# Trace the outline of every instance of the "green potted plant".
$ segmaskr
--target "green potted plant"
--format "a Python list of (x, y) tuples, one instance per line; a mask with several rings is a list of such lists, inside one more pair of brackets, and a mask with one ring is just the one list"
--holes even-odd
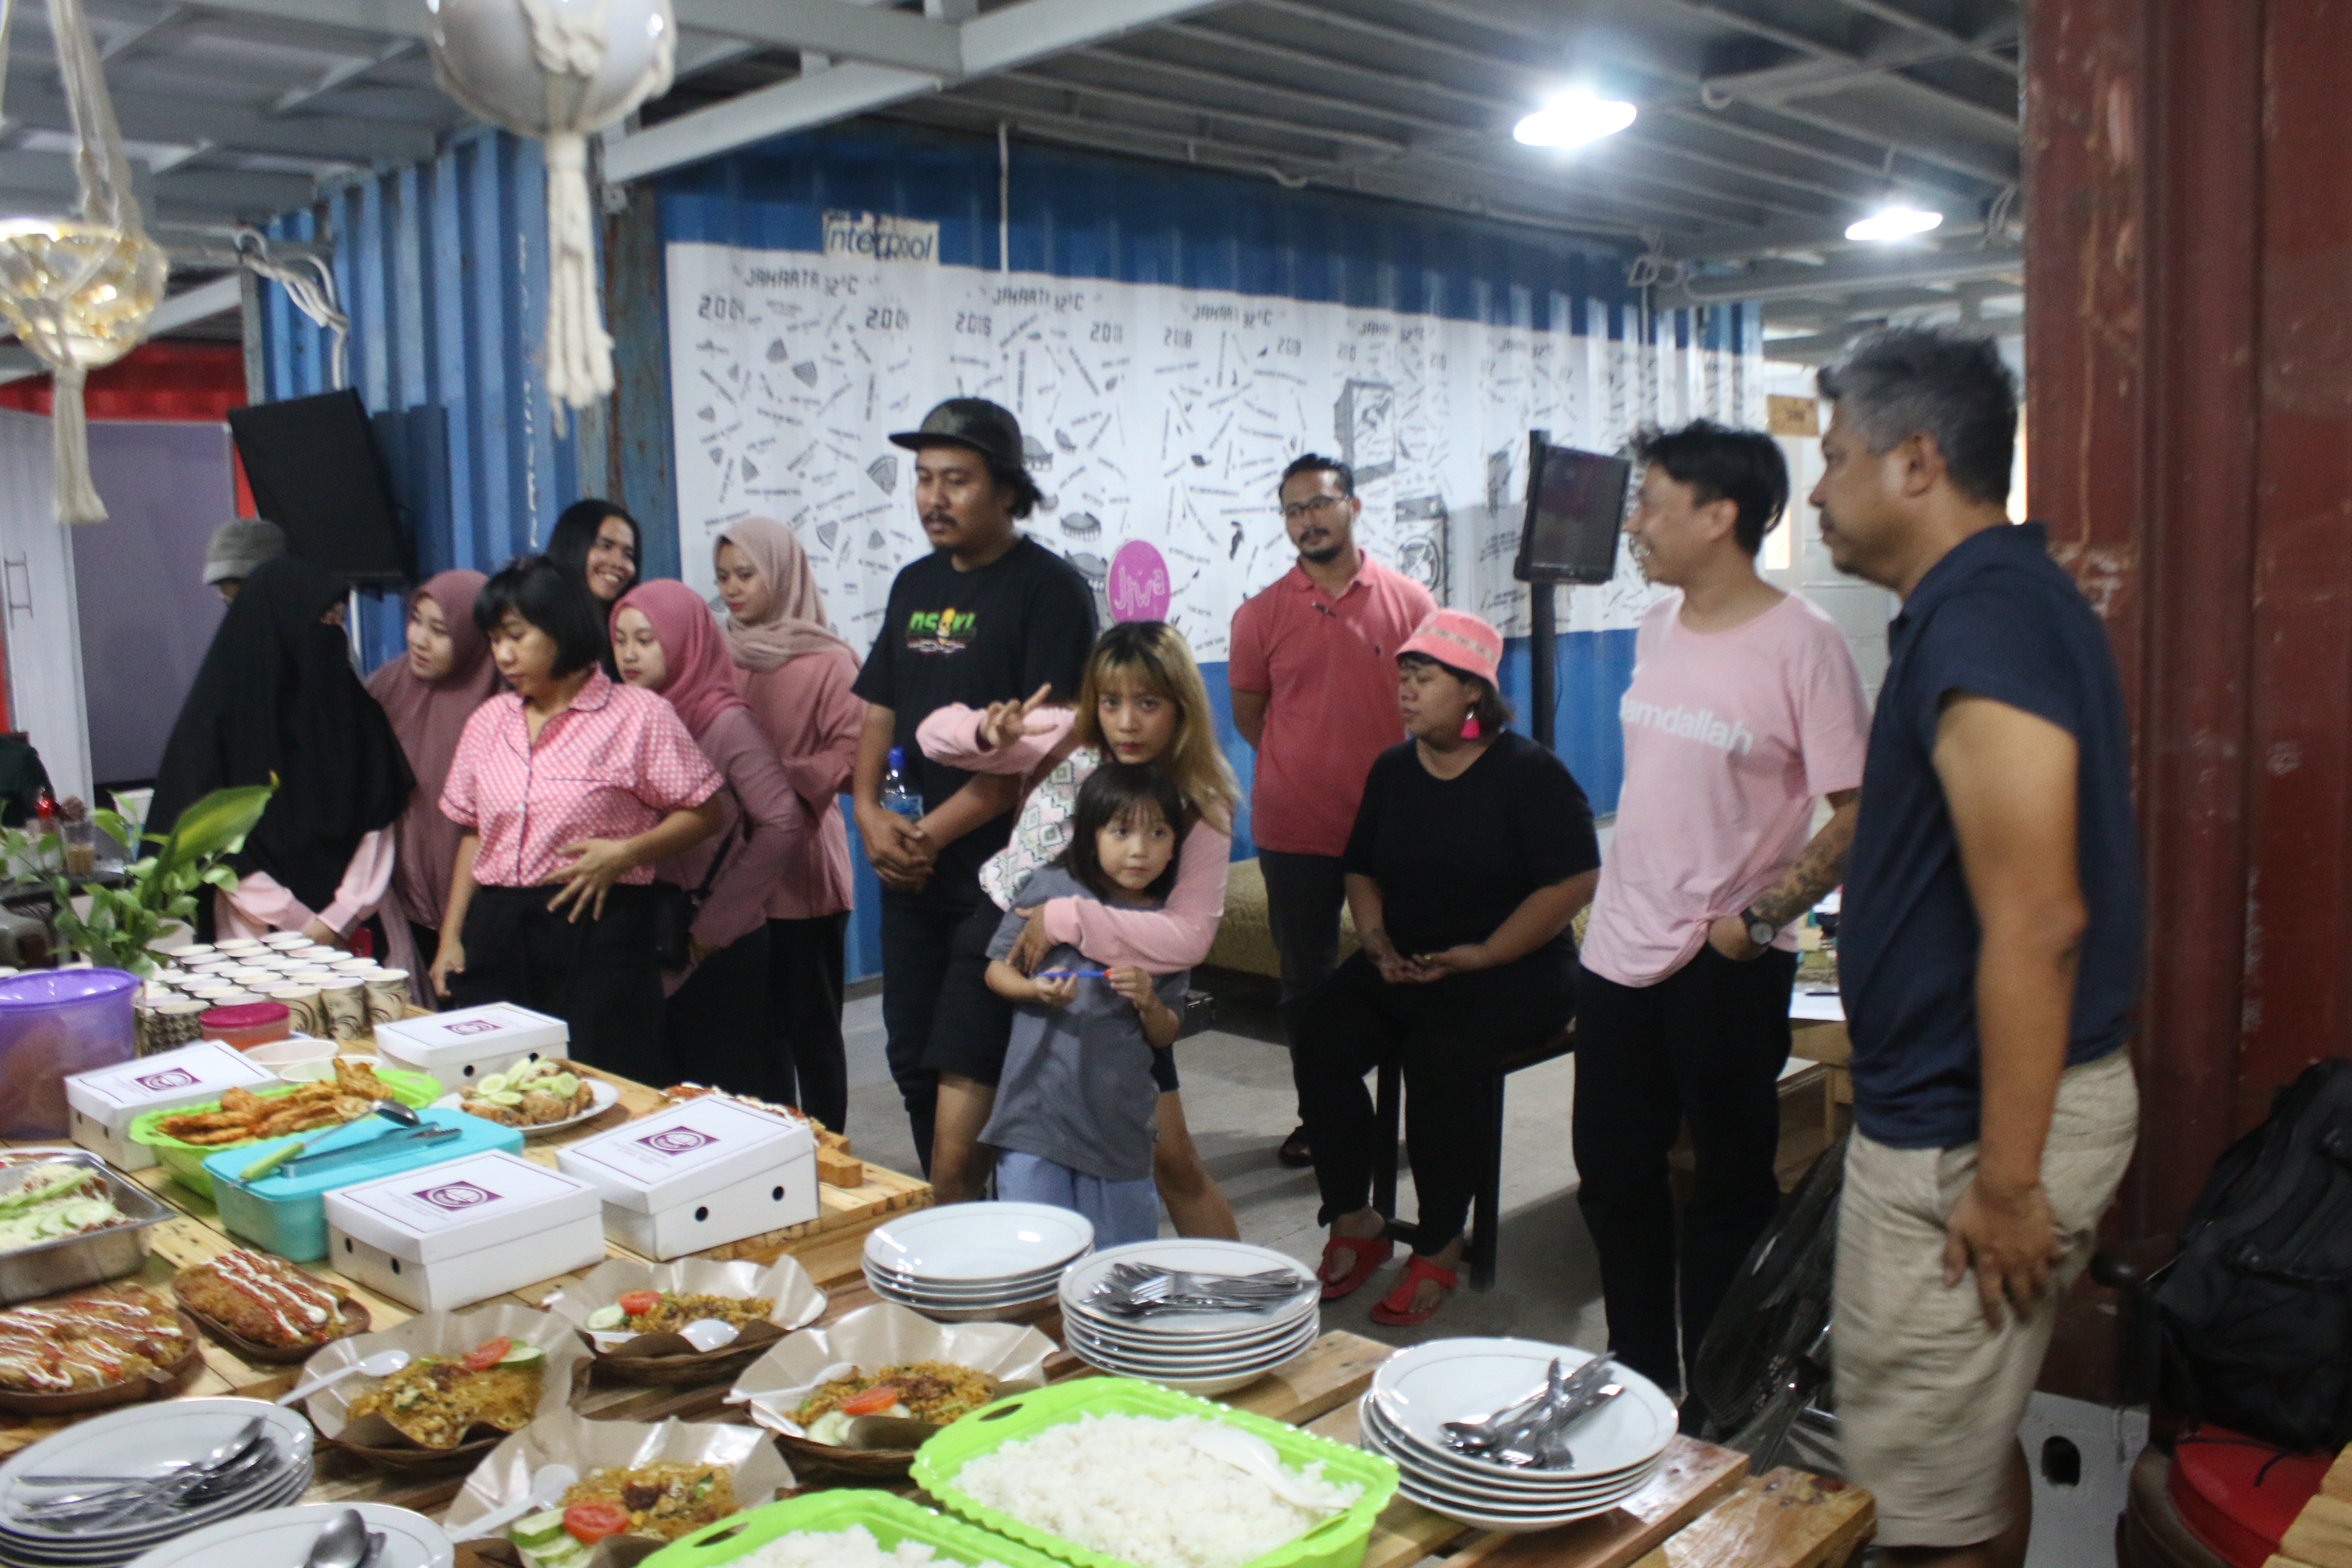
[[(274, 794), (275, 784), (226, 788), (210, 793), (184, 809), (168, 835), (139, 832), (120, 812), (100, 809), (89, 814), (100, 830), (127, 849), (140, 841), (161, 847), (123, 867), (120, 885), (88, 880), (77, 890), (61, 869), (62, 839), (57, 832), (36, 835), (18, 828), (0, 830), (0, 854), (10, 878), (45, 883), (55, 899), (54, 928), (59, 947), (79, 952), (100, 966), (122, 969), (144, 978), (156, 967), (150, 947), (170, 922), (193, 922), (201, 889), (234, 886), (237, 873), (224, 859), (240, 850)], [(77, 897), (87, 900), (86, 909), (76, 909)]]

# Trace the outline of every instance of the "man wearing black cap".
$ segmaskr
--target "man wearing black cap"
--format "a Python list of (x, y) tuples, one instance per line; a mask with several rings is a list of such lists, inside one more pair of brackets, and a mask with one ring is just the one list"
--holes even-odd
[[(921, 1066), (956, 931), (986, 899), (977, 880), (981, 865), (1005, 844), (1018, 781), (977, 775), (933, 763), (921, 753), (915, 734), (923, 719), (940, 706), (1018, 700), (1045, 685), (1065, 703), (1075, 698), (1095, 634), (1093, 595), (1075, 567), (1015, 531), (1040, 498), (1023, 465), (1021, 428), (1011, 411), (982, 398), (953, 398), (932, 408), (919, 430), (891, 435), (892, 443), (914, 452), (918, 515), (934, 553), (904, 568), (894, 581), (881, 627), (854, 689), (869, 705), (853, 783), (856, 819), (867, 856), (885, 889), (881, 917), (887, 1054), (926, 1174), (929, 1170), (936, 1108), (936, 1074)], [(893, 747), (923, 800), (925, 816), (914, 824), (882, 807), (880, 791)]]

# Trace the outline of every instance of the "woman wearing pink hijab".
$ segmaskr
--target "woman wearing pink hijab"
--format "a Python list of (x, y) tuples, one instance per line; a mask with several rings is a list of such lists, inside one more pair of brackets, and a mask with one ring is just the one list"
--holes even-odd
[(365, 684), (390, 721), (417, 782), (406, 809), (394, 825), (396, 852), (388, 897), (381, 909), (393, 965), (410, 973), (412, 995), (429, 1006), (425, 970), (438, 945), (438, 932), (447, 904), (453, 864), (461, 829), (437, 808), (459, 737), (474, 710), (502, 686), (486, 639), (473, 623), (473, 603), (487, 579), (482, 573), (460, 569), (437, 574), (414, 591), (409, 599), (405, 653), (379, 668)]
[(848, 1094), (842, 1030), (845, 931), (852, 897), (847, 838), (836, 801), (849, 783), (866, 705), (850, 690), (860, 667), (857, 654), (829, 628), (825, 609), (805, 552), (789, 527), (757, 517), (729, 525), (714, 543), (719, 594), (730, 613), (720, 627), (736, 668), (735, 688), (744, 696), (814, 825), (797, 860), (775, 885), (767, 903), (772, 1004), (796, 1074), (796, 1105), (829, 1127), (843, 1129)]
[(726, 825), (717, 836), (656, 868), (657, 878), (694, 891), (709, 886), (690, 930), (690, 968), (666, 973), (665, 1036), (668, 1068), (684, 1079), (771, 1100), (791, 1100), (793, 1085), (790, 1061), (780, 1047), (767, 994), (770, 952), (764, 907), (772, 885), (801, 858), (812, 821), (746, 702), (733, 689), (734, 672), (710, 611), (698, 595), (676, 580), (641, 583), (616, 600), (613, 615), (613, 645), (623, 680), (667, 698), (709, 761), (722, 774)]

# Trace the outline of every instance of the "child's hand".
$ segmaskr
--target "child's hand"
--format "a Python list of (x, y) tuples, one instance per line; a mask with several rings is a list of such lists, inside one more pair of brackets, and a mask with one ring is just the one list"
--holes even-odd
[(1066, 1007), (1076, 1000), (1079, 981), (1076, 976), (1066, 976), (1058, 979), (1032, 978), (1029, 983), (1032, 990), (1031, 1000), (1035, 1004), (1055, 1007)]
[(1128, 1000), (1140, 1011), (1148, 1007), (1157, 997), (1152, 977), (1139, 967), (1126, 965), (1114, 967), (1108, 971), (1107, 983), (1114, 992)]

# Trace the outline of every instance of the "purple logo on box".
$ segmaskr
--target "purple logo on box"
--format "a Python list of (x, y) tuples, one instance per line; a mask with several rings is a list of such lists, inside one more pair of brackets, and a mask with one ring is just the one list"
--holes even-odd
[(152, 1074), (137, 1077), (133, 1081), (140, 1087), (152, 1092), (160, 1092), (180, 1089), (196, 1087), (200, 1081), (194, 1075), (184, 1068), (175, 1068)]
[(659, 1152), (669, 1155), (680, 1155), (713, 1144), (719, 1141), (713, 1136), (690, 1127), (677, 1127), (640, 1138), (636, 1141)]
[(461, 1211), (499, 1198), (498, 1194), (472, 1183), (459, 1182), (419, 1191), (415, 1194), (428, 1203), (446, 1211)]
[(445, 1026), (445, 1032), (452, 1036), (467, 1037), (499, 1031), (505, 1026), (501, 1022), (490, 1019), (474, 1019), (450, 1023)]

